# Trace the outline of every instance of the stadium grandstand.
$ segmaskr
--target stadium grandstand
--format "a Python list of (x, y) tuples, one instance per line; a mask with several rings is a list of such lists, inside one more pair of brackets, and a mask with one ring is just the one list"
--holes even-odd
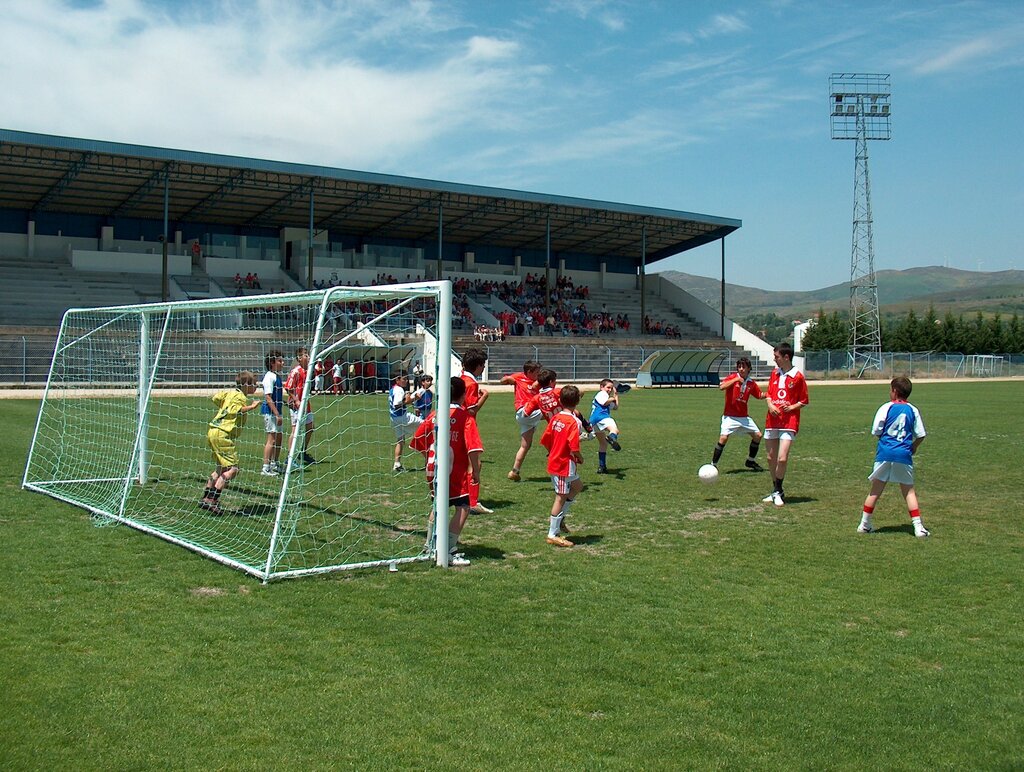
[(740, 220), (664, 209), (283, 162), (0, 130), (0, 353), (0, 382), (35, 383), (43, 381), (62, 313), (69, 308), (287, 292), (338, 285), (366, 285), (446, 278), (455, 284), (456, 350), (478, 341), (489, 347), (493, 371), (516, 369), (525, 356), (542, 356), (578, 379), (613, 371), (629, 378), (648, 354), (664, 349), (694, 348), (723, 351), (722, 367), (731, 370), (734, 357), (746, 355), (767, 367), (772, 348), (678, 286), (647, 270), (658, 260), (718, 241), (741, 228)]

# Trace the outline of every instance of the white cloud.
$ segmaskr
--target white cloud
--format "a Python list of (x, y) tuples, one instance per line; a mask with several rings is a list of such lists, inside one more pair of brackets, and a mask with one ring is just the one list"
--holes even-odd
[(996, 36), (987, 35), (954, 45), (937, 55), (932, 56), (914, 67), (914, 73), (925, 75), (957, 69), (964, 67), (1003, 49), (1007, 45), (1007, 41)]
[(697, 32), (702, 39), (724, 34), (734, 34), (747, 31), (749, 27), (740, 15), (734, 14), (717, 14)]
[(93, 7), (70, 6), (58, 0), (13, 0), (6, 4), (0, 42), (5, 54), (0, 73), (6, 88), (0, 90), (0, 109), (8, 128), (260, 157), (363, 168), (387, 166), (518, 90), (522, 76), (513, 66), (516, 43), (482, 36), (448, 36), (434, 48), (384, 47), (380, 41), (393, 37), (422, 42), (424, 29), (451, 29), (455, 22), (435, 15), (431, 3), (349, 2), (296, 4), (281, 0), (264, 0), (253, 6), (224, 2), (192, 7), (178, 16), (141, 0), (109, 0)]
[(610, 0), (555, 0), (552, 4), (552, 8), (556, 11), (564, 11), (572, 14), (584, 20), (593, 19), (610, 31), (615, 32), (622, 32), (627, 26), (625, 19), (618, 9), (614, 8)]

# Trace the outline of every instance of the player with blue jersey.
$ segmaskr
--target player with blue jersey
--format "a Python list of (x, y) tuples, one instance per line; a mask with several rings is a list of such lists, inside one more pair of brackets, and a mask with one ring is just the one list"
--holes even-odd
[(618, 408), (618, 395), (615, 388), (615, 383), (610, 379), (603, 379), (599, 385), (599, 389), (592, 402), (592, 409), (589, 421), (598, 440), (599, 445), (597, 474), (606, 474), (607, 447), (610, 445), (616, 452), (622, 449), (618, 441), (619, 427), (610, 412)]
[(279, 462), (283, 436), (283, 382), (280, 374), (284, 364), (284, 356), (280, 350), (272, 350), (265, 358), (266, 372), (262, 380), (264, 399), (260, 409), (263, 416), (266, 436), (261, 476), (276, 476), (282, 471)]
[(888, 482), (898, 483), (905, 500), (916, 537), (927, 537), (931, 534), (922, 524), (914, 482), (913, 457), (926, 435), (924, 424), (919, 410), (907, 401), (912, 391), (912, 384), (909, 378), (898, 376), (890, 382), (890, 402), (882, 405), (876, 412), (871, 433), (878, 438), (874, 467), (869, 479), (872, 483), (870, 492), (864, 503), (862, 517), (858, 532), (869, 533), (873, 531), (872, 516), (874, 509)]
[(407, 409), (409, 404), (413, 402), (418, 395), (408, 391), (409, 385), (409, 377), (405, 374), (399, 374), (394, 380), (389, 392), (389, 413), (391, 422), (396, 438), (393, 471), (397, 473), (404, 471), (401, 461), (401, 455), (406, 438), (412, 436), (423, 419)]

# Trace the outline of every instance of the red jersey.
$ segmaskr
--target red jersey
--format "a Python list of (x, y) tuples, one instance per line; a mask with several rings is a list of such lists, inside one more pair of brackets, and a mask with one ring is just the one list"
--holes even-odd
[(560, 395), (561, 389), (555, 387), (541, 388), (540, 391), (526, 402), (523, 407), (524, 414), (529, 415), (540, 410), (546, 420), (551, 420), (553, 416), (561, 410), (560, 399)]
[(733, 379), (732, 383), (725, 391), (725, 404), (723, 416), (741, 418), (748, 417), (748, 399), (752, 397), (759, 399), (763, 396), (758, 384), (751, 378), (744, 380), (737, 375)]
[(550, 475), (564, 476), (570, 476), (575, 473), (576, 462), (574, 454), (580, 454), (580, 423), (577, 417), (571, 412), (562, 411), (557, 413), (552, 417), (541, 438), (541, 444), (549, 451), (547, 469)]
[(529, 399), (537, 394), (537, 390), (531, 388), (535, 382), (535, 378), (527, 375), (523, 372), (519, 372), (507, 376), (514, 380), (514, 406), (516, 410), (524, 406)]
[(289, 407), (293, 410), (297, 410), (301, 402), (302, 393), (307, 377), (307, 370), (300, 365), (296, 365), (289, 373), (283, 387), (288, 391), (288, 401)]
[[(780, 408), (799, 403), (808, 404), (809, 400), (806, 382), (803, 375), (794, 367), (786, 373), (776, 366), (770, 377), (768, 391), (768, 401)], [(766, 428), (787, 430), (794, 432), (798, 431), (801, 411), (797, 411), (790, 413), (785, 413), (775, 416), (769, 412), (766, 418)]]
[(466, 392), (463, 401), (463, 407), (467, 409), (475, 406), (479, 400), (479, 384), (476, 378), (470, 373), (464, 371), (461, 376), (466, 385)]
[[(450, 435), (449, 439), (451, 470), (449, 476), (449, 499), (469, 494), (470, 469), (469, 454), (473, 452), (483, 452), (483, 447), (475, 418), (463, 406), (453, 405), (450, 410)], [(426, 468), (428, 482), (432, 483), (436, 474), (436, 462), (434, 438), (434, 424), (436, 420), (436, 413), (432, 412), (428, 418), (419, 426), (410, 444), (412, 448), (426, 454), (427, 461)]]

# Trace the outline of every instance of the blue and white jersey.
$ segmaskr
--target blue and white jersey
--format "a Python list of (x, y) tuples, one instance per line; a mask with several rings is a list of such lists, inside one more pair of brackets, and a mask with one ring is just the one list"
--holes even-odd
[(601, 421), (611, 417), (611, 408), (609, 405), (610, 396), (605, 390), (599, 390), (594, 398), (592, 402), (592, 411), (588, 421), (593, 425), (597, 425)]
[(428, 389), (424, 389), (422, 394), (415, 400), (414, 405), (421, 416), (426, 417), (432, 411), (433, 395), (432, 391)]
[(406, 414), (406, 390), (401, 386), (396, 384), (391, 387), (389, 397), (389, 410), (391, 418), (400, 418)]
[(879, 462), (889, 461), (912, 465), (911, 447), (915, 439), (926, 436), (924, 424), (918, 409), (910, 403), (899, 401), (883, 404), (876, 413), (872, 427), (872, 434), (879, 437), (875, 460)]
[[(283, 383), (280, 374), (272, 371), (267, 371), (263, 377), (262, 384), (264, 395), (271, 395), (273, 403), (277, 409), (277, 415), (281, 415), (283, 399)], [(261, 414), (266, 415), (273, 415), (265, 398), (260, 407)]]

